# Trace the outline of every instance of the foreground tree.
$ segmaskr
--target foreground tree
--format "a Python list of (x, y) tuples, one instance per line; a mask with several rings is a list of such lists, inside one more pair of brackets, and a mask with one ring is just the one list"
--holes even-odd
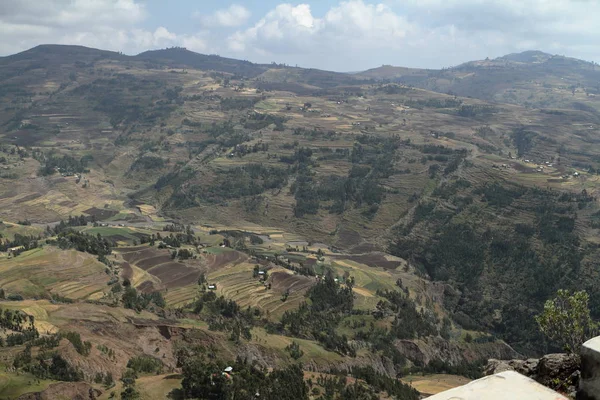
[(539, 325), (540, 329), (545, 336), (551, 341), (562, 347), (566, 352), (573, 353), (578, 352), (581, 344), (591, 337), (595, 336), (598, 331), (598, 324), (592, 320), (588, 304), (589, 300), (589, 295), (584, 291), (579, 291), (572, 294), (567, 290), (562, 289), (557, 291), (557, 296), (553, 299), (546, 301), (543, 312), (536, 317), (536, 321)]

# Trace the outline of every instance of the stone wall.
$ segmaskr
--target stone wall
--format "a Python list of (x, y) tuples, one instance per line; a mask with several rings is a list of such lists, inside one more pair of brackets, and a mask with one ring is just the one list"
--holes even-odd
[(579, 385), (579, 390), (576, 397), (577, 400), (600, 400), (600, 337), (596, 337), (584, 343), (581, 350), (581, 375)]

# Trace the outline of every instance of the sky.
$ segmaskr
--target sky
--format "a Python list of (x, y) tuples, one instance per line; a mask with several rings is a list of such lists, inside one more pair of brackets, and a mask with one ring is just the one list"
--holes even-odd
[(273, 0), (0, 0), (0, 55), (9, 55), (43, 44), (74, 44), (121, 52), (132, 55), (148, 50), (179, 46), (198, 52), (264, 63), (274, 62), (339, 71), (358, 71), (380, 66), (384, 64), (420, 68), (444, 68), (472, 60), (497, 57), (514, 52), (537, 50), (593, 61), (600, 62), (600, 0), (309, 0), (288, 2)]

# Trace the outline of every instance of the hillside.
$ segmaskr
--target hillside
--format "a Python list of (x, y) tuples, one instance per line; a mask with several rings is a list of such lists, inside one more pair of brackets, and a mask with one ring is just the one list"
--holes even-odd
[(552, 55), (538, 51), (528, 51), (521, 53), (510, 54), (499, 58), (468, 62), (455, 67), (438, 70), (419, 70), (385, 66), (358, 74), (359, 77), (387, 80), (442, 93), (447, 93), (499, 103), (508, 103), (537, 108), (564, 108), (598, 112), (600, 89), (598, 85), (600, 78), (600, 67), (593, 63), (562, 56)]
[[(559, 288), (589, 290), (594, 317), (600, 316), (597, 263), (600, 210), (598, 203), (600, 162), (598, 102), (592, 86), (597, 66), (533, 51), (464, 65), (439, 72), (385, 67), (360, 74), (346, 74), (278, 65), (260, 65), (174, 48), (132, 56), (73, 46), (41, 46), (0, 60), (0, 295), (0, 309), (22, 311), (3, 321), (1, 363), (8, 367), (0, 398), (13, 398), (27, 392), (86, 389), (53, 385), (59, 381), (83, 381), (101, 391), (100, 399), (129, 390), (174, 393), (196, 394), (201, 382), (189, 383), (194, 371), (220, 371), (234, 361), (240, 379), (252, 372), (237, 357), (264, 367), (258, 379), (275, 392), (274, 377), (284, 376), (299, 390), (313, 382), (308, 397), (318, 399), (329, 389), (340, 399), (352, 391), (383, 392), (400, 399), (416, 399), (416, 393), (395, 379), (410, 374), (452, 374), (430, 378), (460, 384), (455, 375), (477, 378), (483, 361), (535, 355), (549, 350), (532, 318)], [(429, 382), (425, 376), (419, 387), (448, 387)], [(581, 85), (573, 90), (565, 86), (578, 79)], [(27, 391), (22, 377), (33, 383)], [(301, 361), (303, 372), (291, 365)]]

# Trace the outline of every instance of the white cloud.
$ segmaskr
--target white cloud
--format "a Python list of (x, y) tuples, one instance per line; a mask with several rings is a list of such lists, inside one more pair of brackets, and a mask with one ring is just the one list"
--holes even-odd
[[(293, 5), (289, 4), (281, 4), (268, 13), (253, 26), (243, 31), (234, 32), (228, 39), (228, 47), (233, 53), (255, 54), (267, 62), (267, 57), (278, 58), (283, 61), (290, 62), (294, 59), (306, 65), (306, 61), (302, 62), (302, 54), (308, 59), (319, 60), (320, 67), (352, 69), (348, 62), (355, 64), (359, 58), (374, 56), (375, 52), (385, 49), (392, 51), (405, 46), (407, 36), (416, 31), (416, 27), (404, 17), (397, 14), (388, 6), (381, 4), (368, 4), (361, 0), (342, 1), (332, 8), (321, 18), (314, 16), (308, 4)], [(375, 65), (380, 61), (369, 60), (370, 65)]]
[(251, 12), (246, 8), (237, 4), (232, 4), (227, 8), (218, 10), (211, 15), (205, 16), (197, 12), (193, 14), (198, 18), (199, 18), (203, 25), (209, 27), (237, 27), (245, 24), (251, 16)]
[(600, 33), (600, 0), (389, 0), (384, 3), (374, 4), (364, 0), (343, 0), (320, 16), (313, 15), (309, 4), (281, 4), (270, 11), (250, 28), (238, 31), (228, 37), (227, 45), (232, 54), (263, 61), (276, 60), (339, 70), (353, 70), (385, 63), (410, 66), (435, 67), (454, 65), (465, 61), (530, 49), (538, 49), (591, 59), (600, 55), (600, 46), (596, 40)]
[[(468, 60), (499, 56), (511, 52), (533, 49), (574, 56), (588, 60), (600, 61), (600, 23), (600, 0), (342, 0), (317, 15), (311, 7), (317, 0), (308, 0), (303, 4), (281, 3), (257, 18), (245, 29), (251, 15), (245, 6), (234, 4), (208, 15), (195, 15), (202, 25), (202, 31), (176, 32), (168, 24), (166, 19), (156, 26), (148, 27), (149, 16), (145, 0), (0, 0), (0, 54), (10, 54), (44, 43), (78, 44), (133, 54), (150, 49), (179, 45), (199, 52), (214, 53), (261, 62), (275, 61), (336, 70), (357, 70), (384, 64), (437, 68), (457, 64)], [(166, 17), (169, 6), (164, 2)]]
[(140, 27), (148, 15), (142, 0), (0, 0), (0, 28), (2, 32), (2, 41), (0, 41), (0, 54), (12, 54), (42, 44), (54, 43), (63, 44), (75, 44), (104, 49), (131, 53), (177, 45), (188, 44), (191, 49), (198, 51), (208, 51), (203, 33), (177, 35), (162, 25), (152, 31)]

